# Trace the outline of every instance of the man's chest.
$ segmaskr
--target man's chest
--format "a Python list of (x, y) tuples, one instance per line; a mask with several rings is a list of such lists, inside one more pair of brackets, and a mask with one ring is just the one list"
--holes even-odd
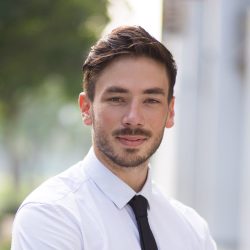
[[(110, 207), (106, 210), (105, 207), (90, 207), (87, 213), (82, 213), (81, 220), (81, 227), (84, 249), (85, 250), (141, 250), (140, 244), (140, 240), (137, 225), (132, 212), (130, 208), (119, 209)], [(165, 216), (161, 216), (153, 214), (149, 214), (149, 221), (159, 250), (202, 250), (199, 246), (199, 242), (181, 225), (169, 218), (169, 219)]]

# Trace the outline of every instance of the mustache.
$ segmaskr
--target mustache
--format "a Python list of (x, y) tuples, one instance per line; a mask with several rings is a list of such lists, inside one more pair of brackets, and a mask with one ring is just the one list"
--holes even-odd
[(132, 129), (130, 128), (126, 128), (122, 129), (118, 129), (114, 131), (113, 131), (112, 135), (114, 136), (129, 135), (140, 135), (148, 137), (151, 137), (152, 135), (152, 133), (150, 131), (139, 128)]

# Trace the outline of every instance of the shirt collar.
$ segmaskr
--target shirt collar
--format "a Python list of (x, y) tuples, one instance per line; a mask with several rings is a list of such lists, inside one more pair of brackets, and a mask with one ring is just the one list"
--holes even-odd
[(123, 208), (130, 200), (135, 195), (141, 194), (150, 202), (152, 192), (151, 175), (149, 168), (147, 179), (141, 191), (137, 193), (129, 186), (102, 164), (97, 158), (92, 147), (89, 152), (83, 161), (84, 169), (86, 173), (95, 183), (108, 198), (119, 208)]

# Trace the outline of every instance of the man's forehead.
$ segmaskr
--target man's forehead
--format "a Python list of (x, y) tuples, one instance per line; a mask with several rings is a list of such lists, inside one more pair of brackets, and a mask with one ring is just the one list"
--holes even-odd
[(143, 57), (131, 58), (123, 57), (118, 59), (109, 65), (101, 72), (96, 81), (96, 92), (103, 93), (115, 93), (113, 92), (120, 93), (133, 92), (149, 94), (161, 94), (166, 95), (168, 91), (169, 85), (169, 79), (167, 74), (166, 69), (163, 64), (160, 64), (156, 61), (150, 58)]

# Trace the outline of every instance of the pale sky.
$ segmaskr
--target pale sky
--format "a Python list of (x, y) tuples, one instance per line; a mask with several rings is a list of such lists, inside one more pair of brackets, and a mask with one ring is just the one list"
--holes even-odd
[(139, 25), (146, 29), (152, 35), (159, 40), (161, 40), (162, 20), (162, 0), (110, 0), (110, 6), (109, 11), (111, 18), (111, 23), (106, 27), (104, 34), (110, 31), (114, 28), (121, 25)]

